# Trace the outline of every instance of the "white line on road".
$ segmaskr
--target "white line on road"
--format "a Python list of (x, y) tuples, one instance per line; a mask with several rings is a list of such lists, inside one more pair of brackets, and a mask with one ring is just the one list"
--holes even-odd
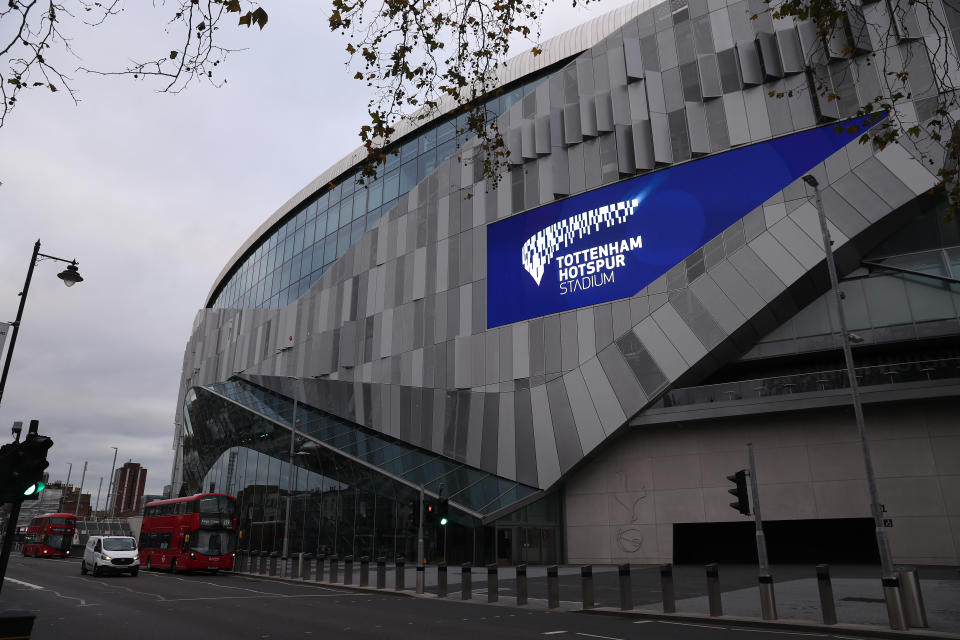
[(634, 621), (633, 624), (641, 624), (650, 623), (654, 621), (652, 620), (637, 620), (639, 621)]
[(599, 638), (605, 640), (623, 640), (623, 639), (607, 636), (584, 633), (578, 632), (576, 635), (595, 638)]
[(553, 631), (543, 632), (542, 635), (549, 635), (564, 634), (568, 632), (564, 630), (555, 630), (557, 631)]
[(674, 621), (660, 620), (658, 621), (664, 624), (670, 624), (674, 625), (696, 627), (714, 629), (724, 629), (725, 627), (718, 625), (697, 624), (693, 623)]
[(37, 590), (41, 590), (46, 587), (25, 582), (8, 577), (4, 577), (4, 579), (13, 583), (26, 587)]

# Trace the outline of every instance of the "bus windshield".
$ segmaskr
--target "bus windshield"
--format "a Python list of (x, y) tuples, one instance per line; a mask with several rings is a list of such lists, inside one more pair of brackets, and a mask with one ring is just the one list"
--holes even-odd
[(234, 515), (235, 503), (233, 499), (225, 496), (210, 496), (199, 499), (199, 512), (203, 514), (211, 514)]
[(235, 533), (231, 531), (202, 529), (197, 531), (192, 532), (190, 539), (190, 548), (199, 553), (206, 555), (220, 555), (232, 552), (235, 548)]
[(72, 535), (49, 534), (45, 536), (44, 544), (54, 549), (62, 551), (66, 551), (70, 549), (73, 537)]

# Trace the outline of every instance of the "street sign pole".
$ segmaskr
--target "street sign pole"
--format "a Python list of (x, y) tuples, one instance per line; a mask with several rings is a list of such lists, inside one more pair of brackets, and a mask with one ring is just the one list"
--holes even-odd
[(20, 514), (21, 501), (14, 501), (11, 505), (10, 512), (0, 554), (0, 589), (1, 591), (5, 580), (5, 575), (14, 537), (16, 533), (16, 525)]
[(421, 484), (419, 491), (419, 526), (418, 535), (417, 558), (418, 556), (417, 566), (424, 567), (424, 531), (423, 527), (424, 513), (424, 488)]
[(752, 506), (754, 515), (756, 532), (756, 541), (759, 565), (759, 585), (761, 601), (762, 617), (766, 620), (773, 620), (777, 619), (773, 581), (769, 566), (765, 537), (762, 526), (762, 521), (759, 497), (758, 481), (753, 447), (752, 443), (747, 443), (749, 472), (753, 502)]

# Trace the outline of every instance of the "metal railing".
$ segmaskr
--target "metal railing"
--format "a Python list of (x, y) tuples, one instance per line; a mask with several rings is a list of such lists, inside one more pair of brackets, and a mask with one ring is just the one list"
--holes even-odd
[[(848, 389), (849, 385), (846, 369), (833, 370), (795, 374), (670, 390), (653, 408), (666, 408), (687, 405), (741, 400), (829, 390)], [(855, 368), (859, 385), (865, 387), (898, 383), (931, 381), (960, 378), (960, 358), (955, 357), (943, 359), (916, 361), (860, 367)]]

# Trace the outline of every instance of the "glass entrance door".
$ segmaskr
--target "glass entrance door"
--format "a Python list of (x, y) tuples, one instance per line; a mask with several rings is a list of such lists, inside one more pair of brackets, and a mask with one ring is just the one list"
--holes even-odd
[(500, 526), (497, 530), (497, 562), (509, 564), (525, 563), (534, 564), (551, 564), (559, 561), (559, 551), (556, 532), (554, 527), (508, 526)]

